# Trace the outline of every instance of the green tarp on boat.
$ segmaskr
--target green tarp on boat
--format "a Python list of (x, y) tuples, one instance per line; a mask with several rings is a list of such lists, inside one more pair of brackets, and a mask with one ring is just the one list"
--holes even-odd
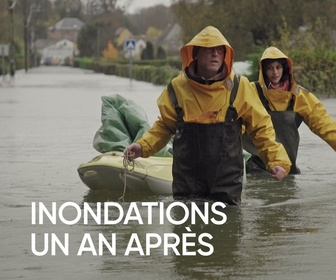
[[(98, 152), (103, 153), (114, 151), (124, 151), (129, 145), (137, 140), (151, 127), (144, 109), (133, 101), (125, 98), (117, 94), (109, 96), (102, 96), (102, 107), (101, 120), (102, 124), (96, 133), (93, 140), (93, 146)], [(153, 156), (166, 157), (172, 157), (172, 145), (170, 141), (166, 147)]]

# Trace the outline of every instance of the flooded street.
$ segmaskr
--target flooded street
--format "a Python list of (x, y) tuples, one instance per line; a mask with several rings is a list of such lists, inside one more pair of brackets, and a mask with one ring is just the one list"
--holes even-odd
[[(89, 205), (94, 211), (100, 202), (116, 202), (120, 195), (106, 191), (90, 191), (81, 181), (77, 172), (78, 166), (98, 155), (92, 144), (93, 137), (101, 124), (101, 96), (119, 94), (134, 101), (146, 110), (150, 124), (156, 119), (158, 112), (155, 101), (164, 87), (128, 79), (105, 75), (79, 69), (63, 67), (39, 67), (28, 72), (18, 71), (13, 82), (4, 81), (0, 88), (0, 216), (1, 237), (0, 268), (1, 279), (82, 279), (247, 279), (335, 279), (336, 269), (335, 251), (336, 247), (336, 153), (323, 141), (309, 131), (304, 123), (300, 129), (302, 139), (297, 163), (303, 174), (288, 177), (281, 182), (268, 178), (247, 177), (240, 207), (227, 207), (224, 211), (227, 217), (226, 223), (221, 225), (188, 222), (178, 225), (167, 222), (159, 223), (160, 213), (153, 210), (153, 223), (140, 224), (134, 221), (112, 225), (94, 222), (84, 223), (82, 219), (70, 226), (58, 218), (55, 225), (45, 215), (43, 224), (33, 223), (32, 202), (42, 202), (50, 212), (54, 201), (58, 208), (70, 202), (80, 206)], [(186, 233), (202, 234), (209, 233), (213, 238), (207, 241), (212, 244), (214, 251), (210, 256), (203, 256), (198, 252), (193, 256), (179, 255), (172, 250), (165, 254), (163, 245), (146, 252), (146, 236), (150, 233), (154, 236), (180, 236)], [(141, 217), (148, 217), (142, 202), (162, 202), (166, 209), (173, 201), (171, 196), (130, 194), (120, 204), (125, 213), (136, 201)], [(135, 250), (125, 255), (133, 232), (137, 234), (144, 250), (144, 255)], [(115, 255), (105, 246), (99, 255), (99, 240), (100, 233), (110, 242), (116, 236), (116, 250)], [(63, 245), (68, 236), (68, 255), (57, 246), (53, 255), (51, 238), (56, 236)], [(336, 99), (322, 100), (330, 113), (336, 120)], [(66, 207), (67, 220), (74, 220), (76, 215), (75, 207)], [(78, 255), (83, 241), (88, 235), (92, 240), (87, 239), (86, 246), (87, 250)], [(35, 253), (47, 248), (49, 243), (49, 248), (42, 257)], [(196, 243), (191, 249), (196, 252), (200, 245)], [(92, 254), (94, 246), (98, 255)], [(181, 214), (175, 208), (177, 217)]]

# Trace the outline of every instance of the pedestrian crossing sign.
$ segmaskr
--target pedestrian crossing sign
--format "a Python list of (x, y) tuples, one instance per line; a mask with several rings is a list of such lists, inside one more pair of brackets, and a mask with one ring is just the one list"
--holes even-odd
[(134, 39), (129, 39), (125, 41), (124, 46), (125, 50), (135, 50), (136, 48), (136, 40)]

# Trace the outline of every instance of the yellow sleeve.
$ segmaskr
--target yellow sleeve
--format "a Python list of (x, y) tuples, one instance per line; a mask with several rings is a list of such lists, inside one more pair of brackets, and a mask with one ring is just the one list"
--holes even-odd
[(167, 88), (166, 87), (158, 99), (157, 103), (160, 113), (160, 115), (153, 125), (153, 126), (136, 142), (142, 146), (143, 157), (148, 157), (158, 152), (168, 144), (172, 137), (175, 133), (176, 125), (176, 113), (172, 103), (169, 96)]
[(324, 105), (316, 96), (309, 92), (301, 89), (300, 94), (296, 98), (294, 109), (297, 112), (304, 118), (304, 121), (311, 131), (317, 135), (326, 142), (336, 151), (336, 123), (328, 113)]

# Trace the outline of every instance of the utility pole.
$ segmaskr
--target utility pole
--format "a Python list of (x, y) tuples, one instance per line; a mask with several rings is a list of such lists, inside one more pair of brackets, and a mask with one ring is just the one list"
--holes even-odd
[(10, 68), (10, 76), (13, 77), (14, 77), (15, 73), (15, 55), (14, 36), (14, 8), (16, 4), (16, 0), (8, 0), (8, 8), (10, 16), (10, 33), (9, 31), (10, 36), (9, 45), (10, 45), (9, 50)]
[(100, 34), (100, 27), (101, 26), (97, 25), (97, 34), (96, 43), (97, 47), (96, 52), (97, 60), (99, 60), (100, 54), (100, 39), (101, 35)]
[(23, 12), (23, 18), (24, 36), (24, 66), (26, 73), (28, 70), (28, 23), (29, 25), (28, 18), (28, 9), (27, 0), (24, 0), (22, 1), (23, 5), (22, 4)]
[(25, 71), (27, 72), (29, 67), (30, 47), (31, 42), (33, 38), (29, 32), (29, 28), (33, 14), (34, 13), (38, 13), (41, 11), (41, 7), (40, 4), (39, 4), (34, 1), (34, 2), (29, 4), (28, 0), (21, 0), (23, 3), (22, 8), (23, 6), (23, 16), (24, 36), (24, 57), (25, 57), (24, 61), (25, 67)]

